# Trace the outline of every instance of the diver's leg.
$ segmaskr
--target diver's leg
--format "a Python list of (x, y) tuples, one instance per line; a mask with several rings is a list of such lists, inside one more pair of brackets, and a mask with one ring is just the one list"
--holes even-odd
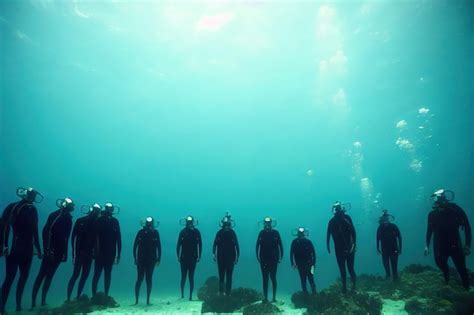
[(276, 274), (277, 276), (278, 260), (271, 265), (270, 276), (272, 282), (273, 294), (272, 301), (274, 302), (276, 301), (277, 283), (277, 279)]
[(103, 259), (101, 258), (96, 258), (94, 265), (94, 273), (92, 283), (92, 294), (94, 297), (97, 293), (97, 289), (99, 280), (100, 279), (103, 268)]
[(190, 292), (189, 299), (191, 302), (192, 298), (192, 294), (194, 289), (194, 277), (196, 265), (196, 260), (194, 260), (190, 262), (189, 269), (189, 280)]
[(435, 262), (438, 267), (442, 272), (444, 277), (445, 283), (448, 284), (450, 276), (449, 275), (449, 270), (448, 261), (449, 255), (440, 251), (436, 250), (434, 250), (434, 254)]
[(345, 260), (346, 260), (345, 257), (344, 253), (341, 251), (336, 251), (336, 256), (338, 267), (339, 267), (340, 275), (342, 283), (342, 289), (344, 293), (347, 291), (346, 279), (347, 277), (346, 273)]
[(181, 291), (181, 298), (184, 298), (184, 288), (186, 280), (188, 270), (187, 263), (183, 261), (180, 262), (181, 272), (181, 281), (180, 285)]
[(0, 299), (0, 313), (3, 314), (5, 310), (5, 307), (11, 287), (16, 275), (19, 266), (17, 260), (17, 258), (13, 256), (6, 256), (6, 260), (5, 277), (4, 281), (2, 285)]
[(301, 288), (304, 293), (307, 293), (307, 289), (306, 278), (305, 270), (304, 266), (300, 265), (297, 266), (300, 279)]
[(146, 268), (146, 276), (147, 294), (147, 305), (150, 305), (150, 299), (152, 288), (153, 273), (154, 271), (155, 265), (152, 261), (152, 263), (149, 263)]
[(36, 298), (40, 287), (43, 280), (46, 276), (47, 270), (48, 270), (51, 259), (47, 257), (43, 257), (43, 259), (41, 263), (40, 269), (34, 283), (32, 293), (32, 306), (30, 307), (35, 308), (36, 306)]
[(81, 270), (81, 262), (80, 262), (76, 259), (74, 266), (73, 273), (68, 283), (67, 292), (67, 301), (69, 302), (71, 298), (72, 293), (75, 283), (77, 280), (80, 274)]
[(307, 271), (307, 278), (310, 284), (311, 290), (314, 295), (316, 292), (316, 288), (314, 279), (314, 275), (311, 272), (311, 265), (309, 265)]
[(32, 256), (25, 258), (21, 258), (24, 259), (20, 262), (19, 266), (20, 276), (17, 284), (16, 293), (16, 309), (17, 311), (21, 311), (22, 307), (22, 298), (25, 286), (29, 275), (32, 262)]
[(268, 300), (268, 291), (269, 273), (269, 268), (267, 263), (262, 262), (260, 263), (262, 276), (263, 282), (263, 287), (264, 301), (267, 302)]
[(234, 267), (235, 263), (232, 261), (227, 261), (226, 266), (226, 294), (228, 297), (231, 293), (232, 287), (232, 280)]
[(113, 265), (113, 259), (111, 262), (107, 262), (104, 266), (104, 288), (106, 296), (109, 296), (109, 292), (111, 284), (111, 277)]
[(139, 293), (141, 285), (145, 275), (145, 268), (144, 264), (137, 264), (137, 278), (135, 286), (135, 304), (138, 304), (139, 298)]
[(82, 260), (82, 271), (78, 286), (77, 294), (77, 298), (78, 298), (82, 295), (83, 289), (88, 278), (91, 270), (92, 262), (92, 257), (83, 257)]
[(222, 294), (224, 293), (225, 275), (225, 262), (223, 257), (217, 259), (218, 268), (219, 286), (219, 293)]
[(355, 254), (354, 252), (350, 254), (349, 254), (347, 258), (347, 265), (348, 269), (351, 279), (352, 285), (352, 289), (355, 290), (356, 288), (356, 274), (354, 268), (355, 258)]
[(387, 279), (391, 277), (390, 262), (390, 256), (388, 252), (389, 251), (382, 251), (382, 256), (383, 266), (385, 270), (386, 276), (385, 275), (386, 279)]
[(461, 279), (463, 287), (467, 290), (469, 291), (470, 287), (470, 283), (469, 276), (466, 266), (466, 258), (461, 248), (454, 253), (451, 257)]
[(390, 256), (391, 267), (392, 269), (393, 279), (395, 282), (398, 278), (398, 252), (392, 252)]
[(55, 273), (60, 265), (61, 261), (60, 259), (52, 259), (46, 274), (42, 289), (42, 293), (41, 304), (42, 306), (46, 305), (46, 297), (50, 287), (53, 278)]

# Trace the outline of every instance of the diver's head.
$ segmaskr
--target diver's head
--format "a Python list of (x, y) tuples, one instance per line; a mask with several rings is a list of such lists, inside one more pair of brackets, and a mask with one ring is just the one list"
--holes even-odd
[(273, 219), (270, 217), (265, 217), (263, 223), (263, 225), (264, 229), (269, 230), (271, 230), (273, 227)]
[(30, 204), (34, 203), (39, 203), (43, 201), (44, 197), (39, 192), (32, 188), (31, 187), (27, 188), (20, 188), (22, 187), (18, 188), (17, 189), (16, 193), (18, 197), (22, 198), (22, 200)]
[(452, 191), (448, 191), (444, 189), (440, 189), (436, 191), (435, 191), (431, 196), (433, 203), (433, 207), (437, 207), (445, 205), (450, 201), (454, 199), (454, 194)]
[(58, 199), (56, 203), (59, 208), (63, 211), (67, 212), (71, 212), (74, 211), (75, 205), (72, 199), (68, 197), (67, 197), (63, 199)]
[(228, 213), (226, 213), (226, 214), (222, 219), (220, 223), (221, 227), (224, 229), (229, 229), (233, 227), (234, 221), (232, 219), (230, 214)]
[(379, 218), (379, 224), (387, 225), (393, 221), (394, 220), (394, 216), (390, 214), (389, 214), (387, 209), (385, 209), (382, 211), (382, 215)]
[(300, 238), (304, 238), (306, 236), (307, 232), (305, 228), (303, 227), (299, 227), (297, 231), (297, 237)]
[(102, 208), (99, 203), (94, 203), (90, 208), (89, 215), (95, 216), (99, 216), (102, 209)]
[(335, 204), (334, 202), (332, 209), (333, 213), (337, 215), (345, 213), (345, 209), (342, 203), (338, 201)]
[(194, 219), (191, 215), (188, 215), (185, 219), (185, 227), (188, 228), (192, 228), (190, 229), (194, 228), (195, 224), (195, 220)]
[(109, 216), (113, 215), (114, 211), (114, 205), (110, 202), (106, 202), (108, 203), (105, 203), (103, 212), (105, 215), (109, 215)]
[(151, 229), (155, 228), (154, 227), (154, 219), (150, 216), (145, 219), (145, 221), (144, 228)]

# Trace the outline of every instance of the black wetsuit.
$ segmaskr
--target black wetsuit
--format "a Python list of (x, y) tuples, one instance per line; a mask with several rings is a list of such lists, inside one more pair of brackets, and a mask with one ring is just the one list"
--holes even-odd
[(41, 305), (46, 305), (46, 297), (54, 275), (61, 262), (65, 262), (67, 259), (68, 247), (68, 242), (72, 226), (72, 217), (69, 211), (60, 209), (50, 213), (42, 232), (44, 255), (41, 266), (33, 286), (32, 297), (32, 308), (36, 306), (36, 296), (42, 283), (43, 285), (42, 292)]
[(390, 223), (383, 223), (378, 226), (377, 232), (377, 249), (379, 252), (381, 251), (383, 263), (387, 278), (390, 278), (392, 272), (394, 281), (398, 279), (398, 256), (400, 255), (402, 248), (402, 241), (401, 234), (396, 224)]
[(106, 295), (108, 296), (111, 282), (111, 278), (112, 268), (116, 258), (119, 259), (121, 255), (122, 244), (120, 227), (119, 222), (116, 218), (109, 214), (104, 214), (97, 220), (97, 247), (95, 250), (96, 257), (95, 258), (94, 272), (92, 284), (92, 294), (96, 296), (98, 283), (103, 270), (104, 274), (104, 290)]
[(190, 296), (189, 300), (192, 300), (192, 294), (194, 287), (194, 274), (197, 261), (200, 260), (202, 251), (202, 241), (200, 232), (195, 228), (189, 228), (185, 227), (180, 233), (178, 239), (176, 251), (181, 267), (181, 297), (184, 297), (184, 287), (186, 279), (187, 274), (189, 274)]
[(230, 295), (232, 287), (232, 278), (234, 266), (240, 254), (239, 243), (235, 231), (230, 228), (223, 228), (216, 233), (216, 234), (213, 246), (213, 253), (216, 257), (218, 266), (219, 280), (219, 292), (224, 294), (224, 286), (225, 288), (225, 294)]
[(283, 248), (281, 238), (279, 232), (273, 229), (264, 229), (259, 233), (256, 245), (256, 252), (257, 258), (260, 263), (261, 270), (263, 281), (263, 289), (265, 302), (268, 300), (268, 286), (269, 278), (271, 279), (273, 288), (273, 302), (276, 299), (277, 283), (276, 277), (278, 264), (281, 260), (283, 256)]
[(135, 239), (133, 250), (134, 259), (137, 266), (137, 279), (135, 289), (136, 302), (138, 305), (140, 287), (146, 274), (147, 296), (147, 304), (150, 304), (150, 297), (152, 286), (152, 278), (154, 269), (157, 263), (161, 261), (161, 245), (159, 232), (156, 229), (145, 227), (138, 232)]
[(81, 273), (76, 297), (79, 298), (81, 295), (86, 281), (90, 273), (95, 248), (97, 240), (97, 226), (98, 216), (90, 214), (76, 220), (72, 233), (71, 239), (71, 243), (74, 262), (74, 266), (73, 273), (68, 283), (67, 300), (70, 300), (75, 282)]
[(346, 271), (346, 264), (351, 278), (353, 288), (355, 288), (356, 282), (356, 274), (354, 268), (356, 241), (356, 234), (354, 226), (350, 217), (343, 213), (336, 213), (333, 218), (329, 222), (327, 232), (327, 247), (330, 252), (330, 237), (332, 236), (334, 242), (335, 252), (343, 286), (343, 292), (347, 292), (346, 280), (347, 276)]
[(314, 247), (312, 243), (309, 239), (303, 237), (294, 239), (291, 245), (290, 257), (290, 261), (292, 266), (296, 265), (300, 276), (302, 291), (306, 293), (307, 291), (307, 279), (310, 284), (311, 289), (313, 294), (316, 293), (316, 288), (313, 275), (311, 271), (312, 267), (315, 266), (316, 260), (316, 256)]
[(39, 257), (41, 257), (41, 251), (38, 233), (38, 214), (35, 206), (23, 200), (22, 201), (10, 204), (6, 208), (3, 213), (2, 220), (4, 224), (3, 235), (4, 248), (8, 247), (10, 229), (13, 229), (13, 236), (12, 245), (6, 258), (6, 264), (5, 279), (3, 283), (0, 298), (0, 313), (4, 313), (6, 303), (11, 287), (19, 268), (20, 274), (16, 290), (16, 304), (17, 310), (21, 310), (21, 302), (24, 289), (29, 273), (33, 256), (33, 247), (36, 248)]
[(438, 208), (430, 212), (428, 218), (428, 224), (426, 236), (426, 245), (429, 246), (432, 235), (434, 233), (433, 248), (435, 261), (437, 265), (443, 273), (446, 282), (449, 282), (449, 274), (448, 259), (450, 256), (461, 278), (463, 286), (468, 290), (470, 286), (468, 272), (466, 266), (466, 261), (459, 232), (460, 227), (464, 228), (466, 247), (471, 248), (471, 227), (465, 212), (457, 205), (453, 203), (446, 203), (448, 204), (438, 206)]

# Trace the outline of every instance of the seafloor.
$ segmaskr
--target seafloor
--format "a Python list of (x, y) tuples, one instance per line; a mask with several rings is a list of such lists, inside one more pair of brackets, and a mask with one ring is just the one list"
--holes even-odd
[[(315, 295), (309, 295), (297, 292), (290, 296), (280, 296), (280, 300), (275, 303), (262, 303), (260, 294), (256, 290), (245, 288), (235, 288), (230, 297), (221, 296), (217, 294), (218, 279), (214, 277), (208, 278), (206, 282), (198, 291), (199, 301), (188, 301), (174, 297), (154, 299), (151, 306), (142, 305), (132, 306), (133, 300), (117, 298), (117, 301), (102, 294), (98, 294), (94, 299), (83, 297), (79, 300), (56, 307), (41, 308), (34, 311), (12, 312), (19, 315), (36, 314), (40, 315), (83, 314), (196, 314), (204, 313), (217, 314), (322, 314), (332, 315), (357, 314), (363, 315), (394, 314), (406, 314), (437, 315), (452, 314), (461, 315), (474, 314), (474, 290), (467, 291), (462, 288), (456, 272), (451, 269), (452, 279), (449, 285), (444, 284), (440, 272), (432, 267), (419, 265), (409, 265), (400, 274), (400, 279), (395, 282), (377, 276), (365, 275), (358, 276), (358, 289), (343, 295), (337, 283), (323, 290)], [(470, 273), (471, 283), (474, 283), (474, 273)]]

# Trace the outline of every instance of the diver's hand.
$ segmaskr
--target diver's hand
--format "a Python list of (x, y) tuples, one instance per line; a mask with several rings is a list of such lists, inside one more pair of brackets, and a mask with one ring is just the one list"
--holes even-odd
[(357, 246), (354, 244), (352, 248), (351, 253), (353, 253), (357, 252)]
[(64, 255), (62, 258), (62, 262), (66, 262), (67, 261), (67, 257)]
[(119, 264), (120, 262), (120, 256), (117, 256), (116, 261), (115, 259), (115, 264)]
[(328, 254), (331, 254), (331, 251), (329, 247), (327, 248)]
[(216, 256), (217, 255), (213, 254), (213, 261), (216, 262), (217, 261)]
[(296, 264), (292, 264), (292, 268), (295, 269), (297, 268)]
[(259, 257), (257, 257), (258, 264), (259, 263), (261, 263), (261, 261)]
[(160, 260), (157, 260), (155, 264), (155, 265), (157, 268), (160, 264)]
[(380, 255), (381, 255), (381, 253), (380, 249), (377, 249), (377, 254)]
[(466, 246), (465, 247), (464, 245), (463, 250), (465, 256), (469, 256), (471, 254), (471, 250), (470, 247)]
[(424, 256), (428, 256), (430, 253), (428, 246), (426, 246), (424, 250)]
[(198, 257), (196, 261), (196, 263), (199, 263), (201, 258), (202, 257)]
[(239, 258), (237, 257), (234, 263), (234, 265), (237, 265)]

